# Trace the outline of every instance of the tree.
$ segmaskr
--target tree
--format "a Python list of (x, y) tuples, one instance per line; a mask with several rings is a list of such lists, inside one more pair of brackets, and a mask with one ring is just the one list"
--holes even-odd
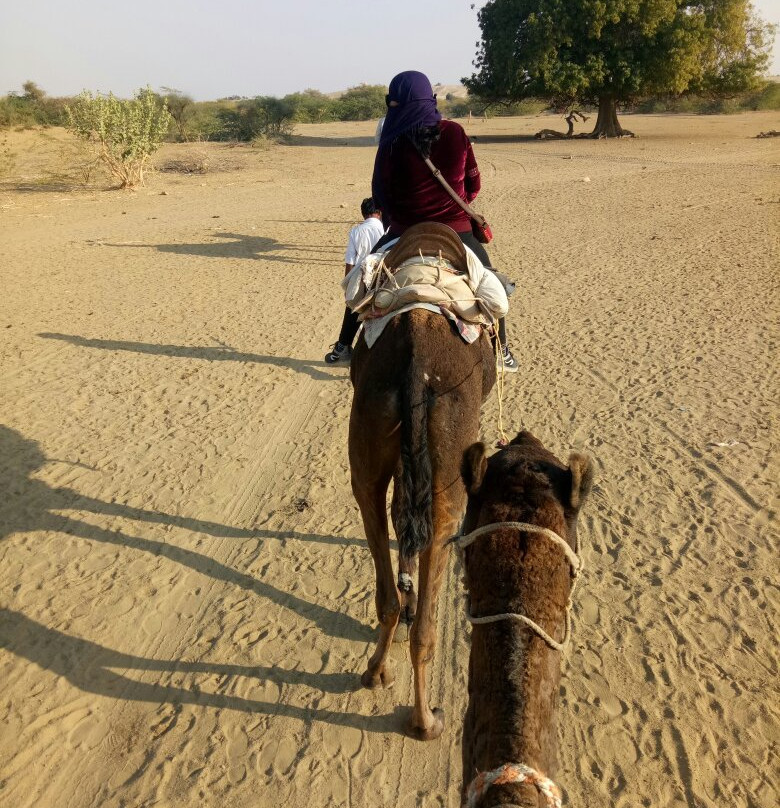
[(176, 137), (179, 142), (188, 142), (190, 138), (190, 134), (188, 125), (195, 112), (194, 103), (192, 97), (176, 89), (162, 86), (161, 90), (164, 95), (164, 99), (176, 130)]
[(617, 105), (653, 96), (698, 93), (724, 96), (754, 89), (766, 64), (775, 29), (756, 18), (749, 0), (524, 0), (490, 0), (477, 14), (483, 36), (475, 62), (476, 73), (463, 81), (471, 92), (496, 103), (536, 97), (546, 99), (555, 107), (569, 109), (578, 104), (598, 104), (598, 118), (591, 137), (630, 135), (618, 122)]
[(35, 104), (40, 104), (44, 101), (46, 94), (35, 82), (28, 80), (23, 85), (23, 98), (28, 101)]
[(166, 107), (149, 87), (139, 91), (132, 100), (117, 99), (113, 94), (93, 96), (91, 92), (83, 92), (72, 106), (66, 107), (70, 130), (79, 137), (95, 145), (99, 157), (107, 166), (112, 175), (119, 181), (122, 189), (144, 184), (144, 169), (152, 153), (158, 149), (170, 126), (171, 116)]

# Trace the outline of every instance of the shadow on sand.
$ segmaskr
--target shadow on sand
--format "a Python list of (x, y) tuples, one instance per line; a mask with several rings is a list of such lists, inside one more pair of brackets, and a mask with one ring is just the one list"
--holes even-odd
[(324, 634), (352, 640), (370, 640), (373, 630), (354, 618), (316, 603), (311, 603), (268, 582), (227, 566), (203, 553), (166, 543), (131, 535), (123, 531), (103, 528), (58, 512), (65, 510), (81, 510), (103, 515), (116, 516), (142, 522), (161, 523), (218, 537), (249, 539), (273, 538), (338, 545), (364, 546), (360, 540), (312, 534), (299, 534), (282, 531), (241, 529), (209, 521), (165, 514), (84, 496), (67, 488), (53, 488), (33, 476), (47, 461), (36, 442), (26, 439), (14, 430), (0, 425), (0, 489), (6, 493), (0, 502), (0, 540), (10, 534), (40, 531), (64, 534), (126, 548), (158, 557), (162, 556), (175, 563), (277, 603), (318, 625)]
[(325, 372), (319, 368), (330, 368), (324, 361), (299, 359), (295, 358), (256, 354), (238, 351), (223, 345), (208, 347), (185, 346), (147, 343), (127, 341), (83, 338), (79, 336), (48, 332), (43, 332), (36, 335), (42, 338), (65, 341), (79, 347), (100, 349), (110, 351), (126, 351), (135, 353), (214, 361), (248, 362), (271, 365), (289, 369), (306, 374), (318, 382), (343, 378), (343, 374)]
[(338, 136), (329, 137), (300, 135), (292, 135), (285, 145), (292, 146), (340, 147), (369, 147), (376, 150), (377, 145), (374, 139), (373, 135), (344, 137)]
[(224, 240), (220, 242), (157, 244), (137, 244), (101, 242), (102, 246), (129, 249), (155, 249), (160, 252), (181, 255), (190, 255), (211, 258), (240, 258), (294, 264), (299, 266), (313, 263), (334, 264), (334, 257), (325, 258), (308, 256), (293, 257), (277, 254), (286, 251), (308, 251), (314, 253), (326, 253), (330, 256), (336, 256), (336, 251), (325, 247), (284, 244), (273, 238), (224, 232), (210, 234), (214, 237)]
[(171, 685), (143, 683), (111, 669), (180, 673), (198, 673), (225, 676), (240, 676), (258, 680), (317, 689), (322, 692), (337, 694), (352, 692), (360, 688), (359, 677), (353, 673), (312, 673), (275, 666), (244, 666), (216, 663), (150, 659), (120, 652), (42, 625), (20, 613), (7, 609), (0, 609), (0, 647), (17, 656), (28, 660), (41, 668), (64, 678), (81, 691), (117, 699), (146, 702), (157, 705), (167, 703), (175, 705), (190, 704), (206, 707), (296, 718), (308, 724), (318, 720), (331, 724), (385, 734), (399, 731), (405, 710), (397, 707), (393, 713), (384, 715), (365, 715), (338, 712), (269, 701), (258, 701), (221, 693), (205, 692), (198, 687), (188, 689)]

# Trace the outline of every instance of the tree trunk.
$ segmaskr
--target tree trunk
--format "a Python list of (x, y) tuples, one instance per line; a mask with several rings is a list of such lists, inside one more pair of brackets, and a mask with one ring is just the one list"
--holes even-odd
[(594, 138), (634, 136), (634, 134), (628, 130), (622, 128), (617, 118), (616, 103), (616, 98), (609, 96), (600, 96), (599, 103), (598, 118), (594, 129), (589, 136)]

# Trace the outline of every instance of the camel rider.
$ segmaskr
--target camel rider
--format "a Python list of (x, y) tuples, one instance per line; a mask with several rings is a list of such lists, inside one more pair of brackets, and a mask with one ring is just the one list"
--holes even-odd
[[(424, 222), (436, 222), (449, 226), (476, 255), (485, 267), (490, 268), (490, 259), (484, 247), (473, 235), (469, 215), (445, 192), (422, 158), (428, 156), (449, 184), (469, 204), (479, 193), (481, 183), (480, 174), (469, 139), (462, 127), (454, 121), (443, 120), (436, 106), (436, 99), (429, 79), (418, 71), (406, 71), (392, 78), (386, 100), (388, 108), (376, 157), (372, 183), (372, 195), (382, 209), (389, 230), (374, 250), (400, 235), (410, 226)], [(502, 349), (504, 370), (510, 372), (518, 371), (518, 364), (507, 343), (505, 323), (502, 317), (498, 324), (498, 336)]]
[[(361, 202), (361, 212), (365, 220), (350, 230), (345, 257), (345, 277), (353, 267), (360, 264), (373, 250), (374, 245), (383, 236), (382, 213), (371, 196)], [(340, 333), (337, 341), (324, 359), (325, 363), (332, 364), (350, 360), (352, 343), (360, 325), (357, 314), (346, 308), (344, 314)]]

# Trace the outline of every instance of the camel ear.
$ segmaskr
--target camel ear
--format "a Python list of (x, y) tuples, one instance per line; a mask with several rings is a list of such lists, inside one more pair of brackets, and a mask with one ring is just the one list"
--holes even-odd
[(572, 481), (570, 496), (570, 506), (576, 511), (578, 511), (591, 491), (593, 480), (593, 464), (591, 458), (585, 455), (577, 453), (571, 453), (569, 460), (569, 468), (571, 473)]
[(482, 484), (487, 468), (487, 461), (485, 445), (481, 441), (473, 444), (465, 450), (461, 470), (461, 474), (467, 490), (468, 494), (476, 494), (479, 490)]

